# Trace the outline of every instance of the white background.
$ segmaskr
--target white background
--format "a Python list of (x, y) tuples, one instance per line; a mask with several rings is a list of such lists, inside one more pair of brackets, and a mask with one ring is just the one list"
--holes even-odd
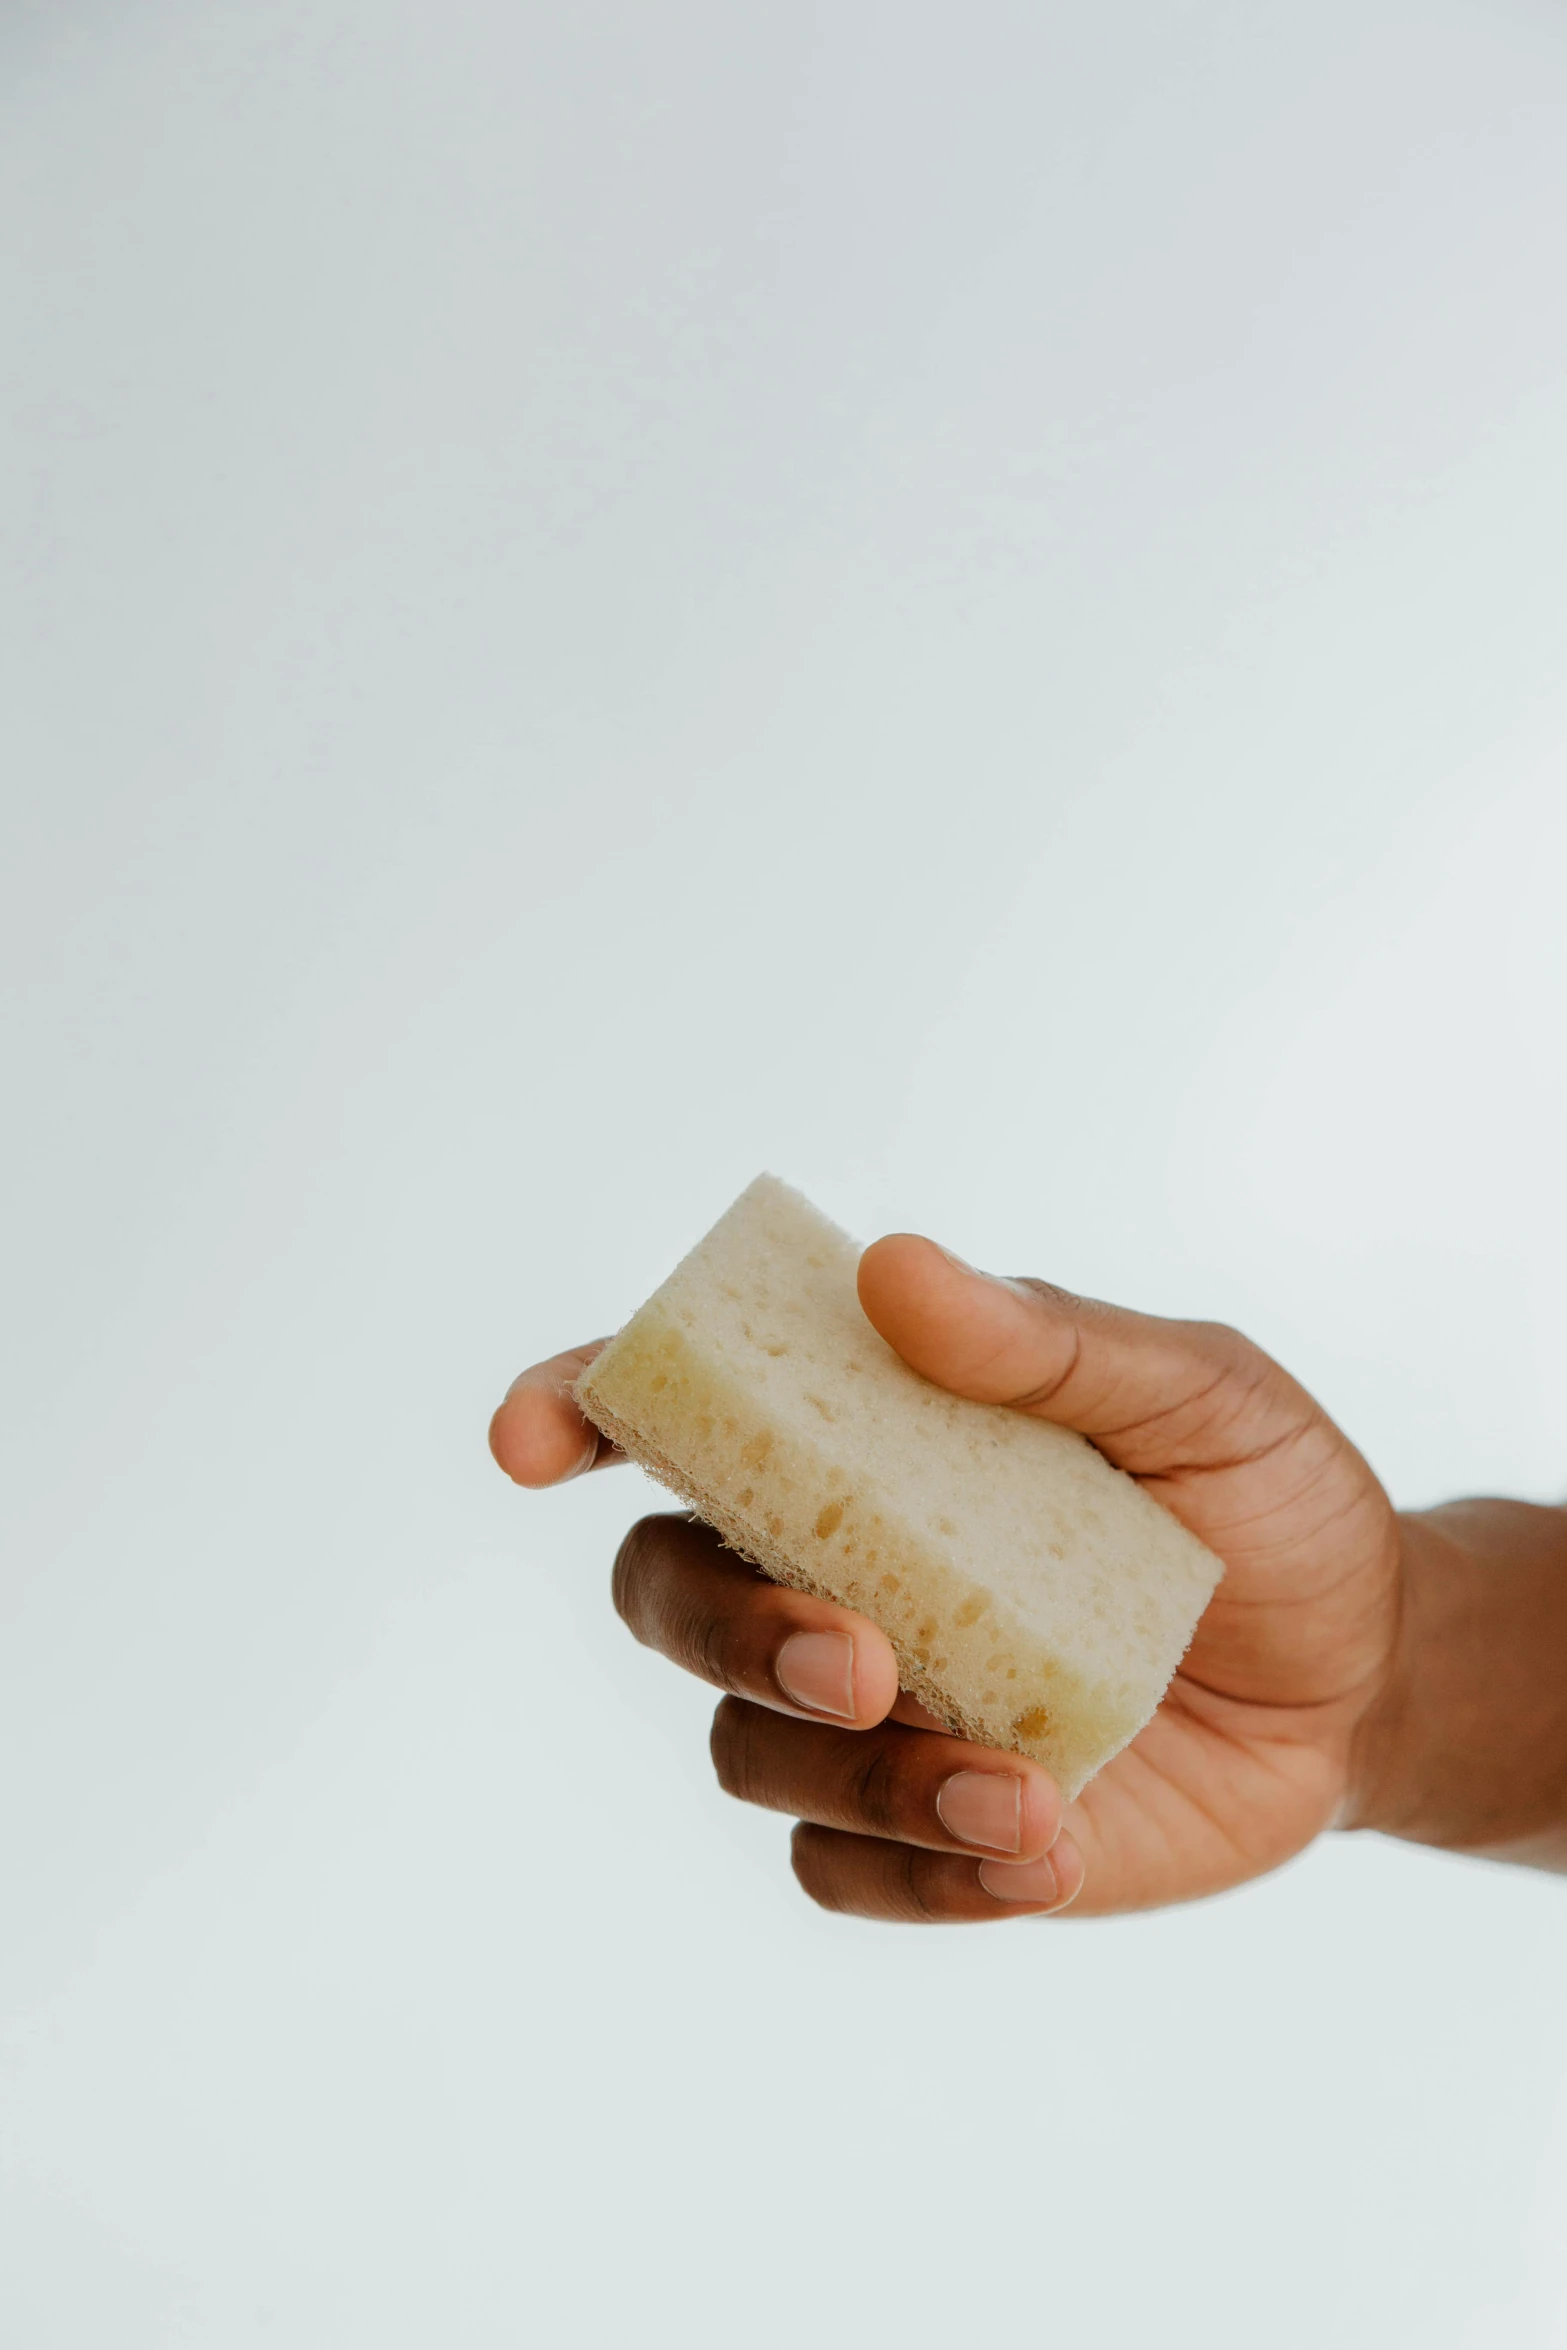
[(1237, 1319), (1318, 1389), (1408, 1504), (1487, 1488), (1550, 1499), (1567, 1485), (1563, 872), (1567, 849), (1567, 19), (1546, 2), (803, 0), (13, 0), (0, 14), (4, 1103), (0, 1702), (0, 2334), (17, 2348), (1061, 2340), (1278, 2349), (1567, 2345), (1567, 1894), (1557, 1881), (1349, 1839), (1224, 1902), (1150, 1919), (920, 1934), (818, 1916), (792, 1887), (783, 1822), (726, 1803), (704, 1759), (710, 1696), (632, 1646), (607, 1607), (608, 1560), (646, 1490), (628, 1473), (536, 1498), (506, 1488), (483, 1450), (488, 1411), (524, 1360), (615, 1325), (758, 1167), (778, 1170), (855, 1231), (924, 1226), (975, 1258), (1147, 1306)]

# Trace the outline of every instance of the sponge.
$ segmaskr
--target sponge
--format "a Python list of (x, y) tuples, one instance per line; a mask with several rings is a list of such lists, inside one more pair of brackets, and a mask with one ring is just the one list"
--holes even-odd
[(892, 1641), (903, 1682), (949, 1729), (984, 1744), (1034, 1757), (1071, 1797), (1152, 1717), (1223, 1570), (1213, 1553), (1079, 1435), (1022, 1412), (954, 1397), (911, 1371), (870, 1325), (856, 1297), (857, 1246), (798, 1193), (767, 1174), (757, 1179), (591, 1364), (574, 1389), (583, 1413), (767, 1575), (870, 1616)]

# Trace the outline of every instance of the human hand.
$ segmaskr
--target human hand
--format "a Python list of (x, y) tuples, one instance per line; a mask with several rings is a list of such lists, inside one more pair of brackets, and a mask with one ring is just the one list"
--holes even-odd
[[(954, 1393), (1034, 1413), (1079, 1431), (1218, 1553), (1227, 1570), (1156, 1716), (1069, 1806), (1038, 1764), (952, 1738), (899, 1689), (891, 1644), (867, 1618), (767, 1581), (689, 1516), (647, 1517), (628, 1534), (614, 1566), (615, 1604), (637, 1637), (725, 1691), (711, 1744), (720, 1782), (737, 1797), (798, 1816), (793, 1864), (805, 1890), (825, 1906), (872, 1917), (956, 1922), (1076, 1907), (1080, 1915), (1150, 1907), (1218, 1891), (1275, 1867), (1354, 1809), (1357, 1736), (1390, 1677), (1398, 1618), (1400, 1524), (1369, 1466), (1305, 1391), (1252, 1343), (1222, 1325), (1164, 1320), (967, 1270), (929, 1241), (901, 1234), (874, 1243), (859, 1263), (860, 1300), (874, 1327), (918, 1373)], [(519, 1484), (544, 1487), (619, 1456), (579, 1414), (568, 1387), (597, 1349), (588, 1346), (523, 1373), (491, 1423), (494, 1457)]]

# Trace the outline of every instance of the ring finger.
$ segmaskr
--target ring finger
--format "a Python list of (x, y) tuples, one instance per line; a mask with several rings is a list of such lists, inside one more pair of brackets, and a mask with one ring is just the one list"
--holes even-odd
[(856, 1732), (820, 1726), (729, 1697), (719, 1704), (710, 1743), (720, 1785), (737, 1798), (823, 1826), (948, 1852), (993, 1854), (1016, 1862), (1040, 1857), (1052, 1847), (1061, 1829), (1061, 1796), (1049, 1776), (1029, 1759), (979, 1747), (947, 1734), (885, 1724)]

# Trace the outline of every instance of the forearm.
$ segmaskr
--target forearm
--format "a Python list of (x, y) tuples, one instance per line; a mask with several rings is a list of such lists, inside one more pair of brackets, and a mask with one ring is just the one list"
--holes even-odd
[(1465, 1500), (1404, 1517), (1399, 1635), (1388, 1681), (1362, 1721), (1355, 1746), (1346, 1826), (1369, 1827), (1421, 1842), (1567, 1871), (1567, 1510), (1499, 1500)]

